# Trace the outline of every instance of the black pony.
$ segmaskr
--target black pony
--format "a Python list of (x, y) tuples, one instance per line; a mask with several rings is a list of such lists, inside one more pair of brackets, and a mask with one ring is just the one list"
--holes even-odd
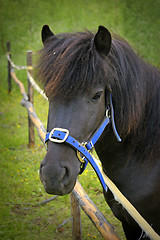
[[(112, 40), (109, 31), (101, 25), (97, 33), (93, 35), (90, 31), (67, 34), (62, 34), (55, 36), (50, 30), (48, 26), (44, 26), (42, 32), (42, 39), (44, 44), (44, 48), (41, 52), (39, 67), (39, 74), (44, 86), (45, 92), (49, 99), (48, 132), (55, 128), (64, 128), (69, 130), (70, 135), (80, 142), (86, 142), (96, 130), (104, 118), (106, 106), (110, 104), (109, 95), (112, 94), (116, 128), (122, 140), (118, 143), (113, 132), (112, 123), (107, 126), (95, 146), (99, 158), (102, 163), (103, 169), (106, 174), (117, 186), (120, 190), (136, 208), (159, 235), (160, 233), (160, 72), (156, 68), (145, 62), (137, 56), (128, 43), (121, 39), (116, 37)], [(53, 194), (64, 195), (72, 191), (79, 173), (81, 164), (78, 160), (75, 150), (65, 143), (57, 144), (49, 141), (47, 154), (41, 164), (40, 171), (41, 180), (47, 192)], [(109, 191), (103, 195), (115, 215), (122, 223), (127, 239), (148, 239), (137, 224), (120, 204), (116, 202), (111, 192)]]

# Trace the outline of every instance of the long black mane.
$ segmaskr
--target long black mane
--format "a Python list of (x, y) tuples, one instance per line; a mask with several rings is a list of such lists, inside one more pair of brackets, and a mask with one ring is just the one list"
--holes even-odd
[(103, 84), (107, 90), (112, 89), (113, 102), (115, 111), (115, 119), (118, 130), (124, 141), (137, 141), (137, 147), (133, 150), (140, 154), (142, 159), (149, 155), (156, 159), (160, 154), (160, 88), (160, 74), (159, 70), (149, 64), (145, 63), (132, 49), (128, 43), (123, 40), (116, 37), (112, 40), (112, 44), (110, 52), (107, 57), (100, 56), (95, 47), (93, 39), (95, 35), (88, 31), (69, 34), (63, 34), (51, 37), (40, 54), (39, 69), (39, 75), (44, 85), (45, 92), (49, 99), (50, 100), (55, 97), (64, 98), (72, 98), (78, 94), (80, 94), (90, 88), (99, 84)]

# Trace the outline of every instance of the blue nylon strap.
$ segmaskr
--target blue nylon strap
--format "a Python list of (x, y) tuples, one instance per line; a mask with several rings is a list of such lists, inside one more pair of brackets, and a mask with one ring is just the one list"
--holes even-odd
[(98, 129), (94, 134), (91, 139), (87, 142), (86, 147), (89, 151), (90, 150), (94, 147), (95, 144), (98, 140), (102, 134), (105, 128), (110, 122), (110, 119), (107, 115), (107, 118), (106, 116)]
[[(67, 143), (73, 147), (74, 149), (79, 151), (85, 158), (86, 161), (86, 159), (88, 160), (95, 171), (105, 191), (107, 191), (107, 185), (106, 185), (102, 175), (99, 169), (92, 156), (87, 150), (84, 146), (83, 146), (75, 139), (69, 135), (68, 136), (65, 141), (65, 143)], [(55, 130), (52, 135), (51, 138), (53, 138), (53, 141), (54, 143), (54, 139), (62, 140), (65, 138), (66, 134), (65, 132), (59, 130)], [(44, 141), (48, 141), (50, 133), (47, 133), (46, 136), (46, 140)]]
[(114, 112), (112, 100), (112, 95), (110, 92), (110, 101), (111, 115), (112, 128), (115, 136), (117, 139), (117, 141), (121, 142), (122, 141), (116, 129), (114, 118)]
[(46, 135), (45, 140), (45, 144), (49, 139), (50, 132), (47, 132)]
[[(110, 122), (110, 117), (106, 116), (101, 124), (97, 130), (93, 135), (91, 139), (87, 142), (85, 146), (88, 149), (86, 150), (91, 150), (94, 146), (95, 144), (98, 140), (102, 134), (105, 128)], [(50, 133), (49, 131), (46, 135), (45, 141), (46, 143), (49, 139)], [(64, 138), (66, 134), (67, 133), (60, 131), (63, 135)], [(53, 136), (53, 137), (57, 138), (54, 136)], [(56, 137), (59, 138), (59, 136)]]

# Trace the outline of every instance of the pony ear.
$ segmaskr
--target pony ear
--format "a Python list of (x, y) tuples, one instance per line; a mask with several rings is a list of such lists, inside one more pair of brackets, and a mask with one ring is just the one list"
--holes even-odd
[(45, 46), (46, 41), (52, 36), (54, 36), (53, 32), (51, 31), (48, 25), (44, 25), (41, 32), (42, 40), (42, 41)]
[(99, 26), (98, 31), (95, 36), (94, 38), (94, 42), (96, 49), (100, 55), (101, 54), (102, 54), (107, 56), (110, 50), (111, 44), (111, 35), (109, 31), (103, 26)]

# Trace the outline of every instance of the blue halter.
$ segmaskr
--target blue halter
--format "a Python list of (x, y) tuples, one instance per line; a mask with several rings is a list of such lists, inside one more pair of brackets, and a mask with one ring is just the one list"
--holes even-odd
[[(115, 126), (114, 117), (114, 113), (111, 93), (110, 95), (110, 109), (107, 108), (106, 113), (106, 117), (105, 115), (104, 119), (97, 130), (93, 135), (89, 141), (84, 143), (79, 143), (76, 139), (69, 135), (69, 131), (67, 129), (59, 128), (53, 128), (52, 131), (47, 133), (46, 135), (45, 142), (49, 141), (49, 140), (56, 143), (66, 143), (73, 147), (77, 152), (77, 156), (81, 163), (81, 167), (80, 174), (84, 171), (88, 163), (89, 162), (93, 168), (97, 175), (105, 191), (107, 191), (107, 187), (104, 180), (102, 175), (90, 152), (93, 148), (95, 144), (98, 140), (102, 134), (104, 130), (109, 123), (112, 123), (112, 127), (115, 135), (118, 141), (122, 141), (118, 134)], [(110, 114), (109, 114), (111, 111), (111, 117)]]

